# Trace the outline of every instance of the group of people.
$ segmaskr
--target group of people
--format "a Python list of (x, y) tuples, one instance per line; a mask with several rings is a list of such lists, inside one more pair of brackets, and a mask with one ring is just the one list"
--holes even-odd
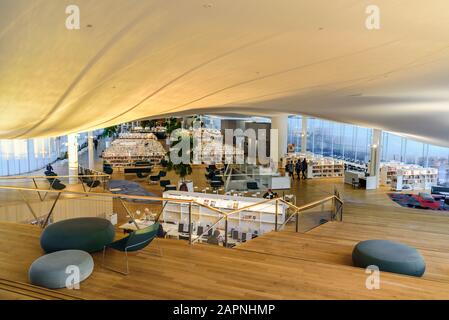
[(291, 160), (287, 162), (285, 166), (285, 171), (287, 175), (288, 172), (288, 175), (294, 179), (295, 175), (295, 171), (298, 178), (299, 179), (301, 179), (301, 175), (302, 175), (302, 179), (307, 179), (307, 175), (308, 165), (306, 158), (302, 159), (304, 160), (299, 159), (295, 162)]

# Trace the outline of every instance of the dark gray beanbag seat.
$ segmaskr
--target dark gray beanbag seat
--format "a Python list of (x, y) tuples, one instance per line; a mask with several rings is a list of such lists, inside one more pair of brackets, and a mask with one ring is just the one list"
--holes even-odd
[(84, 218), (77, 218), (60, 221), (49, 225), (43, 232), (40, 240), (41, 246), (46, 253), (70, 249), (81, 250), (91, 252), (102, 250), (105, 245), (109, 244), (113, 241), (115, 234), (114, 227), (109, 220), (95, 217), (86, 217)]
[(47, 288), (54, 289), (62, 288), (78, 284), (90, 276), (93, 271), (94, 263), (92, 258), (89, 253), (78, 250), (64, 250), (45, 255), (39, 258), (33, 262), (29, 270), (29, 280), (31, 284)]
[(358, 243), (355, 247), (352, 254), (353, 266), (365, 268), (371, 265), (377, 266), (380, 271), (384, 271), (401, 274), (420, 277), (424, 274), (426, 266), (423, 258), (419, 252), (416, 249), (401, 243), (387, 240), (369, 240)]

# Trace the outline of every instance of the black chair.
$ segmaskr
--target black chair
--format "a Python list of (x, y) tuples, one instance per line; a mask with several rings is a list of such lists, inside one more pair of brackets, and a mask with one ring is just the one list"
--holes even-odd
[[(59, 179), (55, 178), (47, 178), (47, 180), (49, 183), (51, 188), (59, 191), (65, 189), (66, 187)], [(45, 171), (44, 174), (48, 177), (53, 177), (58, 175), (54, 172), (50, 171)]]
[(148, 176), (148, 174), (144, 174), (143, 172), (139, 171), (137, 173), (136, 171), (136, 176), (139, 178), (144, 178)]
[(210, 171), (216, 171), (217, 169), (216, 165), (208, 165), (209, 166), (205, 169), (209, 172)]
[(164, 192), (165, 191), (175, 191), (177, 190), (176, 186), (172, 185), (169, 185), (165, 186)]
[(113, 173), (113, 169), (111, 165), (109, 164), (103, 164), (103, 172), (106, 174), (111, 175)]
[[(103, 253), (102, 266), (108, 269), (125, 275), (129, 275), (128, 252), (132, 252), (144, 249), (147, 246), (152, 242), (157, 235), (159, 230), (160, 223), (157, 222), (152, 225), (146, 228), (135, 231), (131, 233), (126, 237), (116, 241), (108, 245), (104, 246)], [(120, 251), (125, 252), (126, 266), (126, 271), (124, 272), (106, 267), (104, 263), (105, 257), (105, 253), (107, 248), (111, 248)], [(161, 250), (159, 246), (160, 255), (162, 255)]]
[(171, 180), (160, 180), (160, 186), (165, 188), (166, 186), (171, 184), (170, 181)]
[(210, 236), (207, 241), (207, 244), (219, 245), (219, 241), (218, 237), (220, 236), (220, 232), (219, 230), (215, 230), (213, 234), (213, 235)]
[(163, 158), (160, 162), (160, 165), (165, 168), (168, 166), (168, 161), (164, 159)]
[(222, 181), (216, 180), (214, 180), (210, 182), (210, 184), (212, 188), (212, 189), (216, 190), (214, 189), (218, 189), (223, 185)]
[(60, 191), (61, 190), (65, 189), (66, 187), (66, 185), (65, 185), (58, 180), (56, 178), (56, 181), (51, 185), (52, 189)]
[(259, 189), (257, 183), (258, 182), (251, 181), (249, 182), (247, 182), (247, 189), (250, 190), (257, 190)]
[(94, 180), (90, 179), (87, 183), (86, 181), (86, 185), (90, 188), (95, 188), (97, 187), (102, 183), (98, 180)]
[[(98, 180), (93, 180), (92, 178), (88, 177), (82, 177), (81, 179), (82, 183), (84, 183), (90, 188), (95, 188), (97, 187), (102, 183)], [(78, 175), (82, 176), (83, 174), (81, 173)]]
[(353, 189), (357, 189), (360, 188), (360, 181), (356, 181), (356, 179), (354, 178), (352, 178), (352, 185)]
[(153, 184), (157, 184), (158, 181), (160, 181), (160, 176), (158, 175), (153, 175), (155, 176), (150, 176), (150, 183)]

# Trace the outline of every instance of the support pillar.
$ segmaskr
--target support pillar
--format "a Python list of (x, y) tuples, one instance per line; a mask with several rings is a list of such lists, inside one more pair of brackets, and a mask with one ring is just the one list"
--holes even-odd
[[(76, 176), (78, 173), (78, 135), (76, 134), (70, 134), (67, 136), (68, 152), (68, 163), (69, 175), (72, 176)], [(70, 178), (69, 180), (69, 184), (77, 184), (79, 180), (75, 177), (76, 178)]]
[(92, 131), (89, 131), (88, 134), (88, 168), (92, 170), (96, 169), (95, 168), (95, 154), (94, 139), (94, 135)]
[(271, 123), (270, 146), (270, 156), (273, 162), (279, 164), (280, 159), (284, 157), (287, 152), (287, 148), (288, 124), (288, 115), (283, 115), (279, 116), (271, 117)]
[(307, 137), (308, 129), (308, 117), (306, 116), (302, 116), (301, 141), (301, 153), (306, 153), (307, 151), (307, 141), (308, 135)]
[(371, 148), (371, 156), (369, 168), (368, 168), (370, 176), (375, 176), (378, 178), (377, 181), (377, 187), (379, 186), (380, 170), (381, 151), (382, 149), (382, 131), (377, 129), (373, 129), (373, 132)]

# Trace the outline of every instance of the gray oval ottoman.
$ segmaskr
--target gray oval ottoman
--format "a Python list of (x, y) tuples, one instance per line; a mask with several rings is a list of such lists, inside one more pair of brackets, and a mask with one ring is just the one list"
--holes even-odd
[(114, 227), (109, 220), (103, 218), (91, 217), (87, 217), (83, 218), (77, 218), (60, 221), (52, 224), (45, 228), (40, 239), (41, 246), (46, 253), (50, 253), (56, 251), (73, 249), (91, 252), (102, 250), (104, 246), (110, 244), (113, 240), (115, 235), (115, 231)]
[[(94, 265), (93, 259), (89, 253), (79, 250), (65, 250), (48, 254), (41, 257), (34, 261), (30, 267), (28, 276), (31, 284), (51, 289), (64, 288), (68, 285), (75, 285), (89, 277), (93, 271)], [(77, 273), (79, 269), (79, 278)]]
[(426, 266), (423, 258), (419, 252), (416, 249), (401, 243), (387, 240), (367, 240), (357, 244), (353, 250), (352, 254), (353, 266), (365, 268), (371, 265), (377, 266), (380, 271), (384, 271), (401, 274), (420, 277), (424, 274)]

